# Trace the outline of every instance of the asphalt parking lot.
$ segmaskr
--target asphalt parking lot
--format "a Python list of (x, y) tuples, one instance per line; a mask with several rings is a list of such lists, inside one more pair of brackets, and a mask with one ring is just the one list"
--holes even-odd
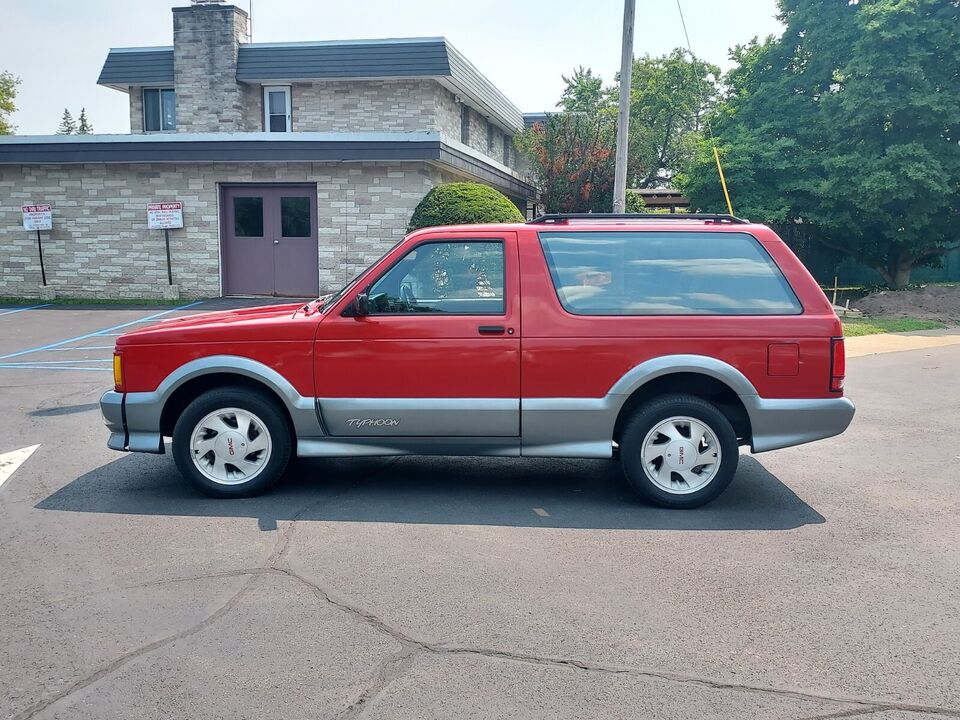
[[(644, 505), (629, 494), (615, 464), (605, 461), (422, 458), (299, 461), (276, 491), (256, 499), (227, 501), (199, 497), (178, 477), (170, 457), (109, 452), (96, 400), (111, 385), (110, 360), (114, 336), (139, 323), (219, 307), (220, 301), (183, 308), (0, 307), (0, 553), (0, 718), (815, 718), (868, 716), (885, 720), (960, 717), (960, 361), (960, 345), (854, 358), (848, 362), (848, 394), (858, 405), (858, 416), (846, 435), (811, 445), (743, 459), (735, 482), (717, 502), (696, 511), (666, 511)], [(20, 450), (16, 472), (5, 474), (3, 457)]]

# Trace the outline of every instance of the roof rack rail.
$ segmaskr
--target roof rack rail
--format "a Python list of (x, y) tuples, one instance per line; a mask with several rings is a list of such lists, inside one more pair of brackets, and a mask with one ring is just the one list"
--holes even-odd
[(564, 223), (570, 220), (590, 220), (594, 221), (617, 220), (653, 220), (662, 221), (687, 220), (702, 221), (719, 224), (748, 224), (750, 221), (727, 214), (690, 213), (557, 213), (541, 215), (525, 224), (555, 224)]

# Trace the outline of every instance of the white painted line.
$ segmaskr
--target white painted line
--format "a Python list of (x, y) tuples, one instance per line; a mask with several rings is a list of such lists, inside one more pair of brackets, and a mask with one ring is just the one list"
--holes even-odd
[(40, 446), (39, 444), (2, 454), (0, 454), (0, 486), (2, 486), (13, 474)]
[(29, 310), (42, 308), (47, 307), (51, 305), (51, 303), (43, 304), (25, 307), (8, 310), (0, 312), (0, 316), (17, 313)]
[(532, 508), (535, 513), (539, 516), (544, 517), (549, 517), (550, 515), (545, 509), (541, 508)]

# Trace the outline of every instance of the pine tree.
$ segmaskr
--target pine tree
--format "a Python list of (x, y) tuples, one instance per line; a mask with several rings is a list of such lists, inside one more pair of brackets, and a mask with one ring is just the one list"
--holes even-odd
[(77, 126), (69, 110), (65, 107), (61, 122), (56, 133), (58, 135), (66, 135), (75, 134), (77, 131)]
[(77, 130), (77, 134), (85, 135), (93, 133), (93, 127), (91, 123), (89, 123), (85, 112), (85, 108), (82, 108), (79, 117), (79, 124)]

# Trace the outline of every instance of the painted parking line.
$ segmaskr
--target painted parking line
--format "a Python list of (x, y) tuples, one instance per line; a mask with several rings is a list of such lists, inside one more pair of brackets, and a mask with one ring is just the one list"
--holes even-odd
[(40, 444), (1, 454), (0, 455), (0, 486), (2, 486), (13, 474), (40, 446)]
[(52, 303), (43, 304), (4, 310), (0, 310), (0, 316), (8, 315), (26, 311), (36, 309), (52, 306)]
[(85, 346), (67, 347), (63, 347), (55, 349), (56, 352), (69, 351), (79, 351), (84, 350), (88, 351), (97, 350), (113, 350), (115, 346), (111, 345), (109, 346)]
[(48, 344), (0, 356), (0, 361), (38, 352), (49, 350), (92, 338), (108, 336), (115, 331), (158, 318), (168, 314), (192, 308), (205, 302), (201, 300), (163, 311), (146, 317), (131, 321), (79, 336)]
[(86, 359), (66, 360), (44, 361), (31, 361), (11, 363), (0, 363), (5, 366), (32, 365), (50, 365), (69, 364), (92, 363), (112, 363), (112, 358), (109, 359)]
[(66, 365), (53, 365), (31, 364), (24, 363), (22, 364), (12, 364), (0, 363), (0, 369), (5, 370), (9, 369), (18, 370), (71, 370), (105, 372), (112, 372), (112, 367), (102, 367)]

